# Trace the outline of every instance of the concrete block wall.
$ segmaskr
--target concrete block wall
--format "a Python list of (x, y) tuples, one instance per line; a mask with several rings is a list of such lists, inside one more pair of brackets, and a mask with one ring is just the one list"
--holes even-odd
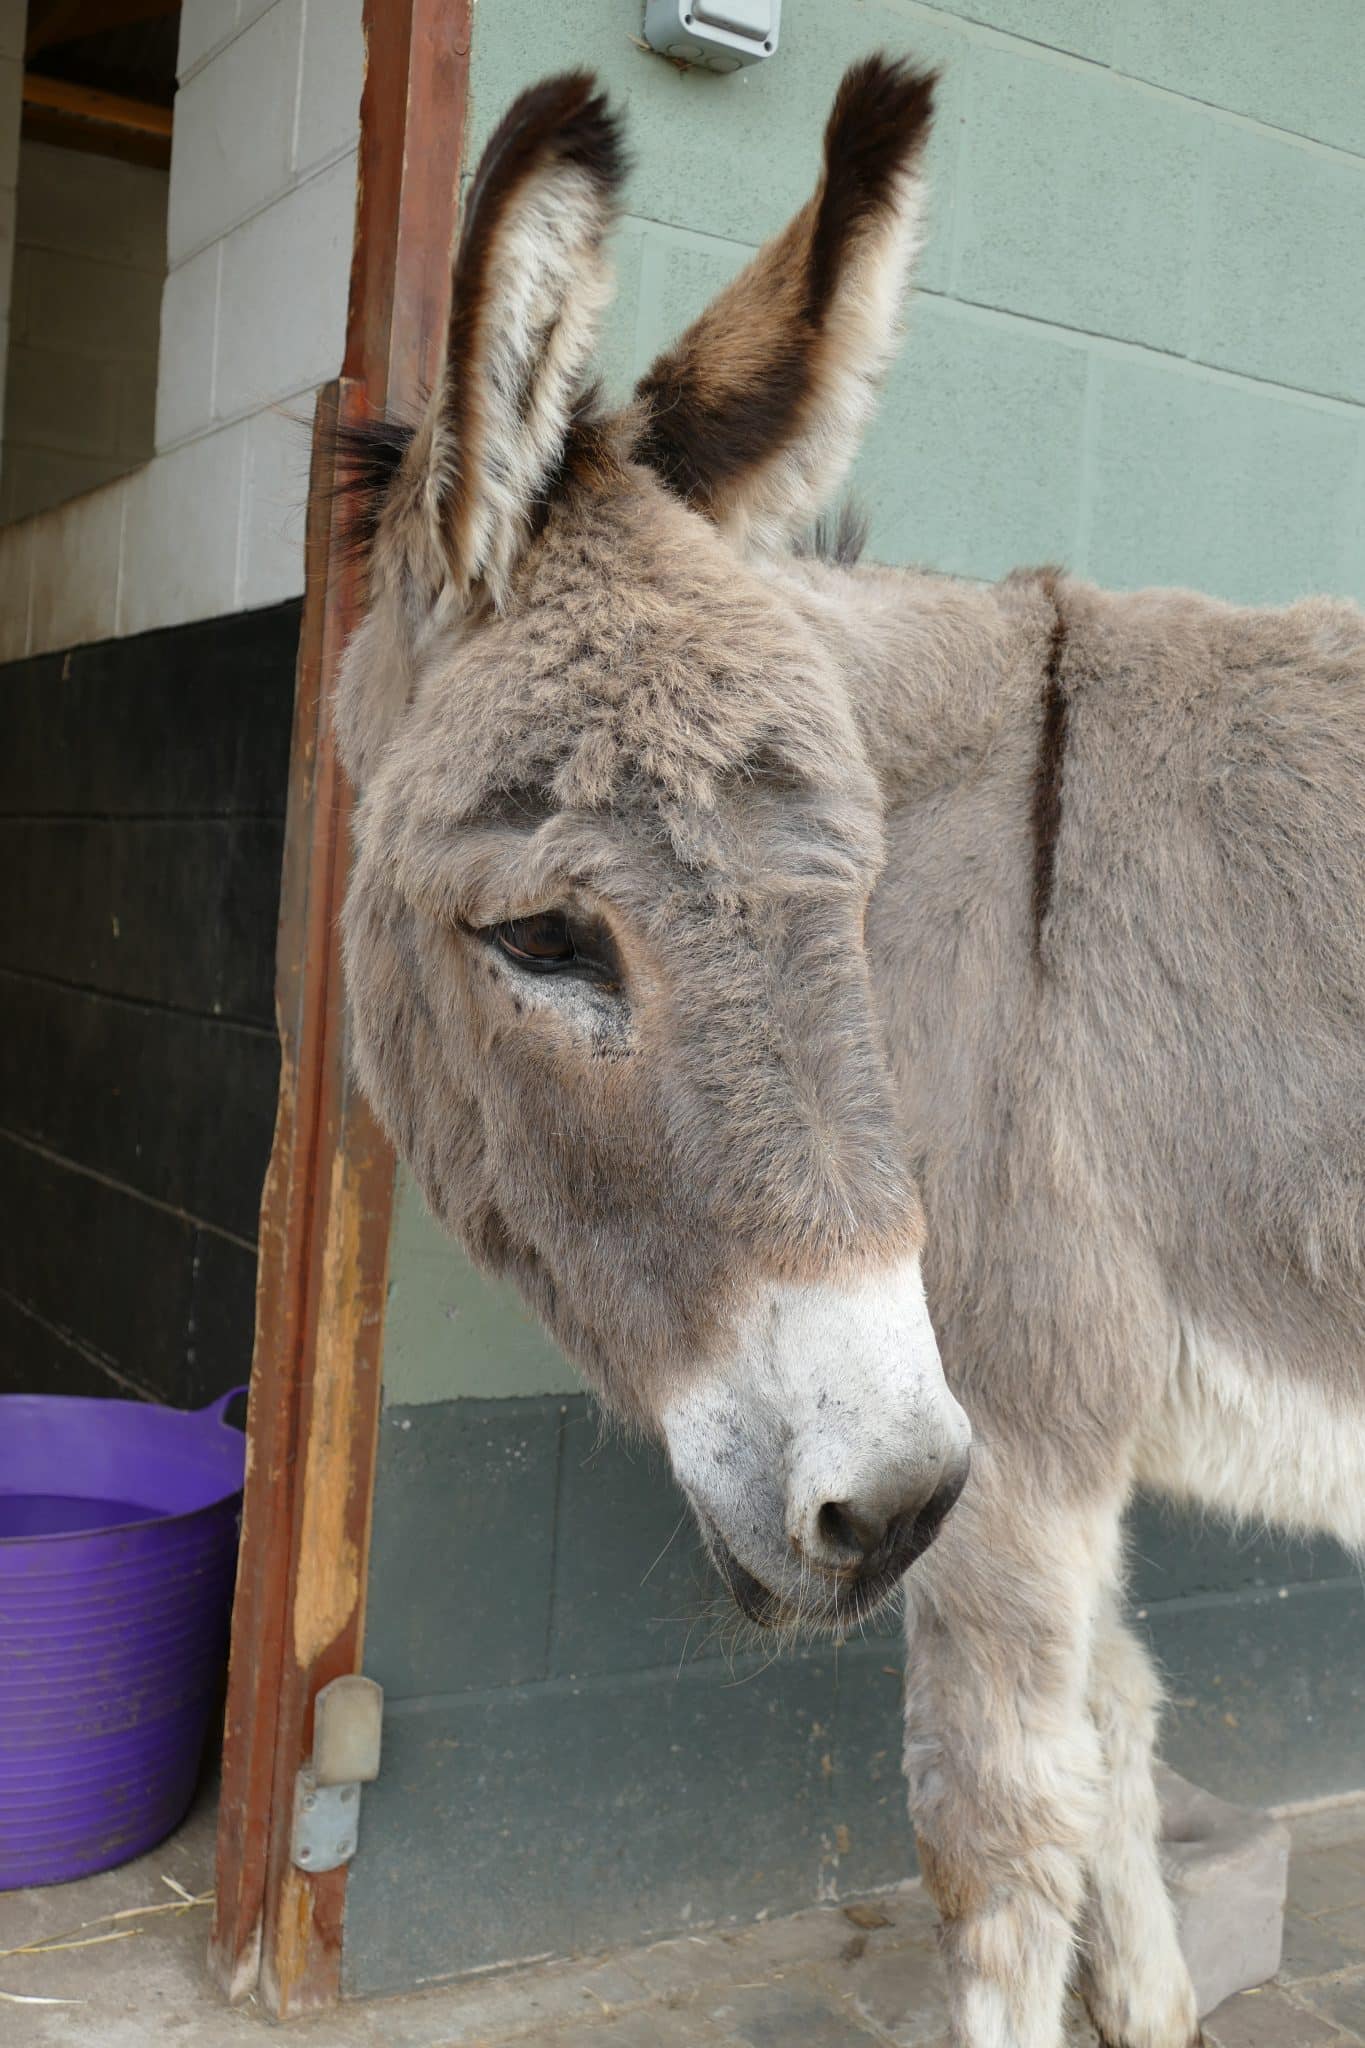
[[(682, 73), (637, 49), (634, 0), (498, 0), (475, 18), (471, 153), (521, 85), (557, 66), (591, 64), (627, 107), (635, 165), (618, 246), (620, 288), (601, 351), (610, 388), (619, 392), (811, 190), (825, 114), (841, 69), (868, 48), (910, 51), (945, 68), (932, 162), (934, 224), (904, 349), (854, 481), (873, 519), (871, 552), (980, 579), (1047, 559), (1114, 586), (1181, 582), (1249, 603), (1329, 590), (1365, 599), (1365, 17), (1355, 0), (1001, 0), (789, 0), (777, 59), (727, 78)], [(352, 1991), (381, 1991), (501, 1960), (741, 1917), (893, 1882), (913, 1867), (899, 1772), (899, 1646), (888, 1635), (779, 1663), (728, 1662), (676, 1492), (657, 1462), (599, 1433), (573, 1373), (508, 1291), (473, 1274), (400, 1180), (392, 1252), (367, 1667), (388, 1689), (385, 1770), (371, 1791), (348, 1900), (347, 1967)], [(1131, 1601), (1169, 1676), (1166, 1752), (1180, 1768), (1232, 1798), (1293, 1800), (1357, 1787), (1365, 1678), (1360, 1577), (1333, 1546), (1283, 1546), (1141, 1511)]]
[[(22, 102), (22, 63), (27, 6), (26, 0), (0, 0), (0, 422), (3, 418), (7, 353)], [(3, 458), (3, 439), (0, 433), (0, 462)]]
[(5, 409), (4, 455), (0, 475), (0, 518), (10, 522), (60, 504), (147, 461), (152, 454), (159, 315), (165, 267), (167, 174), (160, 170), (27, 140), (21, 145)]
[(0, 660), (276, 603), (301, 593), (303, 518), (313, 393), (340, 367), (355, 199), (355, 166), (363, 59), (360, 0), (184, 0), (155, 417), (155, 457), (132, 474), (49, 513), (0, 531)]

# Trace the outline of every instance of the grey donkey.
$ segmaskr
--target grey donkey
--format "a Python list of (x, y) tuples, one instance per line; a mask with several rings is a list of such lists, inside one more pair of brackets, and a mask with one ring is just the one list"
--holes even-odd
[(558, 77), (522, 95), (489, 142), (464, 212), (443, 373), (416, 428), (374, 427), (354, 453), (354, 538), (366, 557), (367, 607), (339, 677), (338, 723), (361, 800), (344, 938), (358, 1073), (433, 1210), (482, 1264), (511, 1277), (612, 1410), (662, 1439), (734, 1600), (759, 1625), (847, 1629), (903, 1585), (909, 1646), (904, 1757), (923, 1873), (940, 1911), (960, 2048), (1056, 2048), (1071, 1969), (1110, 2048), (1190, 2048), (1199, 2026), (1159, 1868), (1151, 1760), (1158, 1685), (1122, 1614), (1122, 1512), (1138, 1483), (1268, 1521), (1365, 1539), (1365, 1058), (1365, 617), (1324, 599), (1258, 612), (1175, 591), (1110, 596), (1045, 568), (991, 587), (813, 558), (800, 541), (843, 477), (893, 351), (920, 227), (932, 77), (871, 58), (840, 85), (814, 196), (612, 412), (585, 387), (622, 164), (617, 126), (587, 76)]

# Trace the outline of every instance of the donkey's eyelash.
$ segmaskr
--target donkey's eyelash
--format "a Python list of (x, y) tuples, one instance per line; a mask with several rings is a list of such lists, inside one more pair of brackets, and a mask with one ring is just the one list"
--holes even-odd
[(621, 978), (615, 947), (607, 930), (598, 922), (575, 918), (558, 911), (545, 911), (472, 929), (476, 937), (499, 952), (517, 971), (538, 975), (567, 975), (590, 980), (610, 989), (618, 986)]

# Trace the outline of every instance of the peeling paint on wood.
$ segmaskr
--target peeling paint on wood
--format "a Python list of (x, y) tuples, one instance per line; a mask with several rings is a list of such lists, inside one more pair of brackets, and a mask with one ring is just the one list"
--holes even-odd
[(347, 1525), (352, 1479), (352, 1451), (356, 1422), (355, 1384), (348, 1364), (361, 1345), (365, 1287), (360, 1267), (361, 1220), (356, 1204), (364, 1195), (349, 1173), (344, 1155), (333, 1156), (314, 1366), (314, 1390), (302, 1495), (301, 1561), (308, 1565), (294, 1590), (293, 1649), (300, 1668), (310, 1666), (339, 1634), (354, 1613), (359, 1599), (360, 1557)]
[(333, 483), (337, 423), (379, 406), (410, 410), (433, 377), (445, 316), (463, 134), (471, 0), (365, 0), (366, 70), (362, 100), (357, 212), (343, 377), (319, 393), (310, 479), (306, 575), (277, 956), (277, 1002), (283, 1069), (274, 1149), (263, 1202), (248, 1477), (228, 1705), (211, 1967), (231, 1998), (256, 1988), (269, 2013), (280, 2019), (336, 2002), (348, 1871), (300, 1874), (288, 1860), (293, 1778), (311, 1746), (312, 1702), (323, 1683), (359, 1668), (379, 1401), (380, 1356), (393, 1171), (390, 1151), (351, 1085), (346, 1056), (338, 929), (349, 847), (350, 797), (337, 761), (330, 719), (331, 680), (355, 614), (357, 589), (336, 542)]

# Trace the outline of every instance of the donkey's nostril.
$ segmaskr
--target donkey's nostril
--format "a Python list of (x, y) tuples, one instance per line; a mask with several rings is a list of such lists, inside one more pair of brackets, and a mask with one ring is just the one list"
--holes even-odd
[(813, 1502), (803, 1510), (797, 1508), (789, 1528), (794, 1549), (811, 1566), (826, 1573), (843, 1575), (868, 1572), (903, 1572), (928, 1547), (962, 1490), (969, 1468), (969, 1455), (963, 1452), (947, 1473), (908, 1472), (902, 1467), (889, 1468), (883, 1475), (869, 1475), (863, 1484), (838, 1499)]
[(838, 1501), (821, 1504), (816, 1517), (816, 1530), (819, 1540), (819, 1555), (816, 1562), (832, 1566), (860, 1564), (878, 1548), (886, 1534), (886, 1525), (878, 1517), (860, 1511), (854, 1502)]

